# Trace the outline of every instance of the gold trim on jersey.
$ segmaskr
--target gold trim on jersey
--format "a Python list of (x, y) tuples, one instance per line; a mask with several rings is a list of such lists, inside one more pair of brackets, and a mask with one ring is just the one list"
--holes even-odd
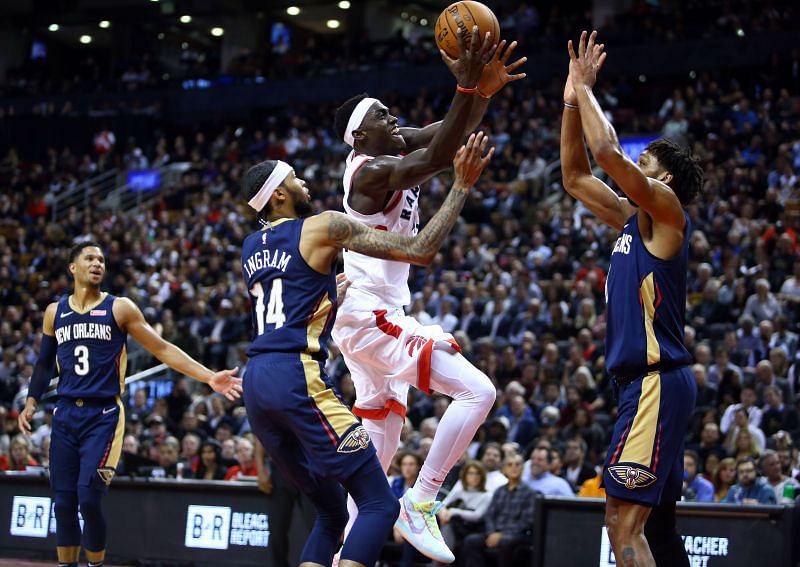
[(289, 221), (296, 220), (298, 219), (290, 218), (279, 218), (279, 219), (272, 221), (265, 221), (269, 223), (269, 226), (265, 226), (260, 230), (266, 230), (270, 228), (270, 227), (274, 228), (283, 223)]
[(309, 319), (307, 326), (307, 352), (314, 353), (320, 351), (320, 337), (328, 321), (328, 317), (332, 307), (332, 304), (328, 295), (327, 291), (320, 301), (315, 311)]
[(621, 454), (617, 462), (622, 463), (634, 463), (647, 467), (652, 467), (653, 450), (659, 418), (660, 400), (660, 371), (653, 371), (644, 376), (642, 381), (641, 392), (636, 413)]
[(647, 365), (649, 366), (660, 362), (660, 347), (656, 337), (653, 324), (655, 315), (655, 303), (656, 299), (654, 277), (652, 272), (644, 278), (640, 287), (640, 291), (642, 303), (644, 324), (646, 337), (647, 355)]
[(127, 351), (126, 344), (123, 344), (119, 356), (119, 371), (120, 391), (120, 395), (124, 394), (125, 388), (125, 381), (127, 365)]
[(118, 420), (108, 457), (106, 460), (106, 467), (116, 468), (120, 459), (125, 431), (125, 411), (120, 397), (116, 396), (116, 401), (118, 408)]
[(82, 311), (80, 310), (74, 305), (73, 300), (74, 294), (69, 296), (68, 300), (68, 304), (71, 309), (75, 312), (80, 315), (84, 315), (102, 303), (106, 298), (108, 294), (107, 292), (101, 292), (100, 299), (94, 303), (89, 305)]
[(321, 377), (320, 363), (312, 358), (309, 354), (301, 353), (300, 357), (306, 379), (308, 396), (312, 398), (320, 412), (340, 439), (354, 424), (358, 423), (357, 419), (335, 394), (333, 390), (327, 386)]

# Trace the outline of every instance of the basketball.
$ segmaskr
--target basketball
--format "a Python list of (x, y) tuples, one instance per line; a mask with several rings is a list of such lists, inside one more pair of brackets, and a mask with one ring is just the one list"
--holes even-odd
[(482, 40), (487, 32), (491, 32), (491, 43), (499, 42), (500, 30), (499, 22), (490, 8), (479, 2), (471, 0), (463, 0), (453, 3), (440, 13), (435, 25), (435, 37), (438, 48), (444, 50), (450, 58), (457, 58), (459, 54), (459, 44), (457, 34), (464, 38), (466, 47), (470, 46), (473, 26), (477, 25), (479, 29), (479, 36)]

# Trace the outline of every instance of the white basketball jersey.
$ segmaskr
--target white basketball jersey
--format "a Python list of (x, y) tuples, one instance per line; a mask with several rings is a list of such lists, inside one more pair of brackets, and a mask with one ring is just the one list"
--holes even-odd
[[(390, 307), (402, 307), (410, 303), (410, 294), (408, 280), (410, 267), (408, 263), (384, 260), (345, 250), (344, 255), (345, 274), (351, 285), (347, 292), (347, 298), (342, 307), (349, 310), (372, 310)], [(354, 175), (359, 168), (374, 157), (352, 151), (346, 161), (346, 166), (343, 178), (344, 194), (344, 209), (348, 215), (369, 227), (409, 236), (416, 235), (419, 229), (418, 199), (420, 191), (419, 187), (396, 191), (383, 211), (374, 214), (364, 215), (352, 209), (347, 203)]]

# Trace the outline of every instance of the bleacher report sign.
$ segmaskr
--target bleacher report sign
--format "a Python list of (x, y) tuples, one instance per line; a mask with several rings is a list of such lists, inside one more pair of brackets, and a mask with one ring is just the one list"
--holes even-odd
[(230, 507), (218, 506), (188, 505), (187, 511), (184, 543), (186, 547), (209, 549), (227, 549), (231, 546), (267, 547), (269, 543), (269, 523), (268, 514), (234, 511)]

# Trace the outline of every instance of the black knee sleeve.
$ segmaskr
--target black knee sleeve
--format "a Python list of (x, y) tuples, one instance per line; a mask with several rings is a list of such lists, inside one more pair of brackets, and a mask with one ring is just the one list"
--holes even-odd
[(676, 504), (673, 500), (661, 504), (653, 508), (645, 525), (644, 531), (649, 546), (658, 567), (689, 567), (689, 561), (681, 538), (676, 529)]

